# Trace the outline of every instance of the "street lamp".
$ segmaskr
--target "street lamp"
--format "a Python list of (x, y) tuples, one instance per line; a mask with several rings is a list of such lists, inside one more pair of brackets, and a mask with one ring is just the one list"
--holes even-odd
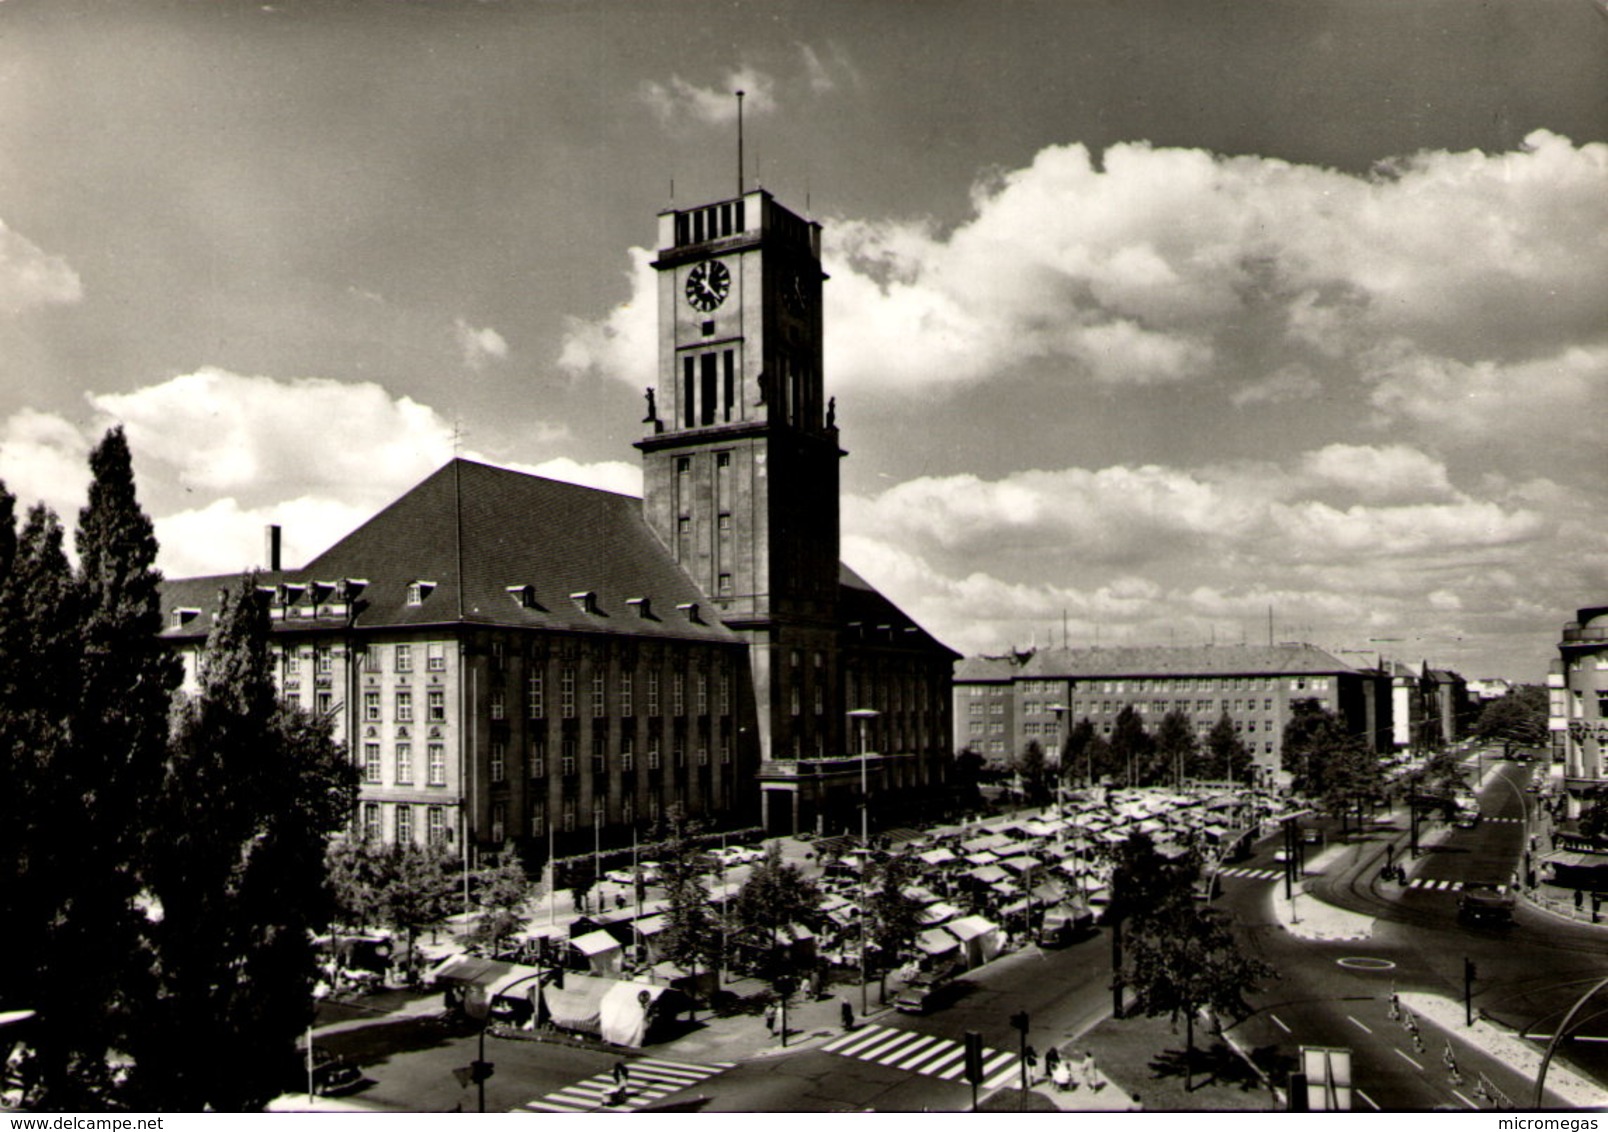
[(1056, 703), (1048, 706), (1056, 719), (1057, 735), (1059, 740), (1056, 767), (1056, 813), (1058, 819), (1064, 816), (1062, 792), (1066, 767), (1066, 755), (1070, 740), (1070, 732), (1066, 726), (1070, 710), (1066, 704)]
[(869, 720), (877, 718), (881, 713), (873, 708), (853, 709), (846, 714), (859, 722), (859, 748), (861, 779), (861, 826), (863, 855), (861, 861), (860, 955), (861, 981), (861, 1016), (865, 1017), (867, 1009), (867, 947), (868, 925), (868, 889), (867, 884), (869, 855), (868, 816), (869, 797), (868, 793), (866, 728)]

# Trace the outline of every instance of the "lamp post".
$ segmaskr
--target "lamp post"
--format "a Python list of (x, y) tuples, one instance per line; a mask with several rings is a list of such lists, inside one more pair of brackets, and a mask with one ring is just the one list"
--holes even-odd
[(860, 963), (861, 1016), (865, 1017), (867, 1009), (867, 979), (868, 889), (867, 884), (869, 853), (868, 824), (869, 797), (868, 793), (866, 728), (868, 721), (880, 715), (876, 709), (862, 708), (852, 710), (847, 713), (849, 717), (859, 721), (859, 748), (861, 780), (861, 826), (863, 855), (861, 860)]
[(1066, 727), (1070, 709), (1064, 704), (1056, 703), (1049, 705), (1049, 710), (1055, 715), (1058, 740), (1056, 767), (1056, 814), (1058, 819), (1063, 817), (1063, 801), (1062, 792), (1066, 767), (1066, 755), (1070, 740), (1070, 732)]

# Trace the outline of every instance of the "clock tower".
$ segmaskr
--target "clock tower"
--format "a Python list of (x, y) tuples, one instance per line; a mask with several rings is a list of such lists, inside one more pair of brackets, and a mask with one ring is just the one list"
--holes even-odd
[(758, 189), (718, 203), (660, 213), (657, 259), (659, 332), (657, 389), (649, 393), (648, 435), (637, 443), (644, 460), (644, 510), (649, 526), (715, 606), (707, 612), (749, 641), (763, 759), (811, 758), (842, 749), (843, 719), (838, 668), (839, 514), (838, 430), (823, 389), (820, 230)]

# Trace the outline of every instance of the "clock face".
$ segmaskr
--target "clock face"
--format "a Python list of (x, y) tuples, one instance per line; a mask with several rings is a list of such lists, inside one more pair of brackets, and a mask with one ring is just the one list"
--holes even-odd
[(703, 312), (713, 311), (723, 303), (729, 293), (731, 282), (730, 273), (724, 264), (716, 259), (697, 264), (688, 274), (685, 289), (687, 300), (692, 307)]

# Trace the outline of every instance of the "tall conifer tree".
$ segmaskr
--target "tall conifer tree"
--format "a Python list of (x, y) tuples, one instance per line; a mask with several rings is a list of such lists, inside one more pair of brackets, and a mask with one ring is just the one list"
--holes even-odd
[(161, 993), (138, 1048), (136, 1094), (142, 1108), (192, 1110), (205, 1106), (228, 1111), (258, 1109), (282, 1090), (297, 1038), (310, 1020), (317, 963), (310, 936), (327, 927), (333, 907), (326, 862), (329, 839), (349, 822), (356, 799), (356, 774), (332, 739), (327, 724), (278, 699), (270, 656), (268, 617), (251, 577), (227, 594), (201, 663), (198, 694), (180, 708), (155, 816), (166, 833), (149, 854), (150, 885), (161, 907), (161, 922), (153, 927)]

